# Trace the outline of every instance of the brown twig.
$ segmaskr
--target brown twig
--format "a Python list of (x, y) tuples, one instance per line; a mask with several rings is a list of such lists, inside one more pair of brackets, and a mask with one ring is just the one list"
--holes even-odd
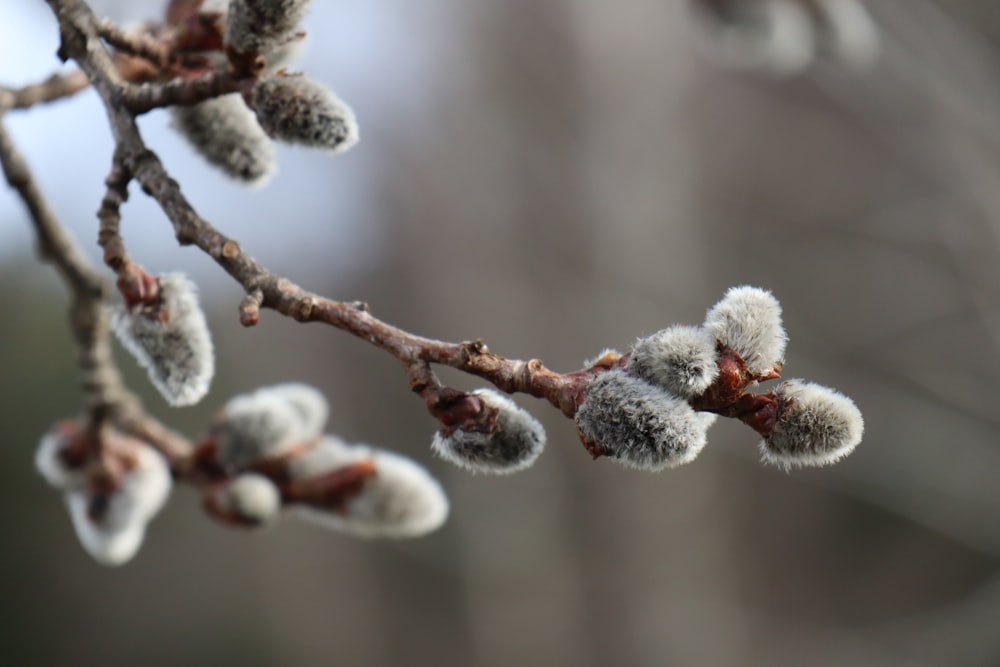
[(137, 115), (158, 108), (176, 105), (192, 105), (223, 94), (241, 91), (244, 80), (235, 76), (224, 67), (202, 73), (191, 79), (176, 79), (163, 83), (154, 83), (128, 84), (123, 87), (121, 104), (131, 113)]
[(75, 70), (65, 74), (53, 74), (44, 81), (17, 89), (12, 89), (0, 86), (0, 111), (29, 108), (38, 104), (56, 101), (73, 95), (89, 86), (89, 80), (82, 70)]
[(0, 160), (7, 182), (19, 195), (27, 207), (38, 237), (40, 253), (44, 259), (53, 263), (72, 292), (71, 322), (78, 351), (78, 361), (85, 375), (84, 386), (95, 410), (111, 402), (111, 396), (120, 388), (120, 380), (110, 361), (110, 349), (107, 343), (107, 321), (100, 307), (106, 291), (106, 285), (102, 277), (93, 270), (86, 258), (59, 223), (48, 203), (35, 184), (27, 164), (16, 148), (6, 128), (0, 123)]
[(105, 181), (107, 190), (97, 214), (100, 224), (98, 236), (98, 242), (104, 251), (104, 261), (107, 266), (117, 273), (121, 272), (122, 267), (131, 263), (123, 240), (120, 234), (120, 207), (128, 198), (128, 185), (132, 176), (116, 161)]

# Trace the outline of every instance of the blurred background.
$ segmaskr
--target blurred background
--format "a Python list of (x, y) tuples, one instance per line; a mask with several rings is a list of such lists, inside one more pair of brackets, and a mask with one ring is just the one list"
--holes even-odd
[[(200, 406), (171, 411), (124, 354), (121, 366), (154, 415), (194, 437), (228, 396), (276, 381), (299, 379), (324, 389), (334, 406), (330, 429), (349, 439), (394, 448), (430, 467), (451, 496), (452, 514), (443, 530), (414, 542), (362, 542), (289, 520), (256, 534), (219, 527), (202, 514), (194, 491), (178, 488), (135, 561), (112, 571), (94, 564), (77, 543), (61, 500), (34, 472), (32, 457), (41, 433), (82, 406), (66, 318), (67, 295), (50, 267), (36, 263), (26, 211), (9, 190), (0, 189), (0, 443), (0, 591), (0, 665), (208, 666), (423, 665), (762, 665), (1000, 665), (1000, 354), (1000, 5), (990, 0), (872, 0), (867, 36), (812, 12), (813, 40), (781, 37), (791, 60), (733, 60), (731, 39), (743, 19), (715, 0), (700, 14), (680, 0), (493, 2), (317, 1), (304, 26), (312, 34), (301, 68), (333, 87), (359, 115), (363, 142), (342, 156), (282, 148), (278, 176), (264, 189), (245, 191), (205, 165), (170, 131), (164, 111), (142, 118), (142, 130), (199, 211), (271, 269), (329, 297), (369, 301), (376, 315), (419, 334), (455, 341), (483, 337), (494, 351), (569, 371), (605, 347), (619, 347), (675, 322), (697, 323), (729, 285), (769, 287), (783, 303), (790, 340), (785, 373), (835, 387), (855, 399), (867, 419), (864, 443), (834, 468), (786, 472), (759, 464), (754, 433), (730, 421), (714, 426), (707, 450), (691, 465), (652, 476), (588, 458), (569, 422), (545, 403), (519, 397), (548, 427), (549, 449), (531, 470), (506, 478), (473, 477), (429, 455), (433, 424), (392, 358), (332, 329), (298, 324), (265, 312), (259, 327), (244, 331), (236, 320), (240, 291), (204, 255), (176, 245), (165, 217), (134, 188), (122, 225), (133, 256), (153, 271), (187, 270), (202, 287), (220, 358), (212, 392)], [(104, 113), (92, 91), (70, 100), (7, 117), (8, 126), (66, 224), (97, 261), (95, 217), (112, 151)], [(42, 1), (0, 5), (0, 82), (11, 87), (42, 79), (57, 67), (55, 22)], [(100, 0), (96, 11), (127, 22), (157, 15), (159, 3)], [(457, 387), (476, 387), (470, 378), (444, 373)]]

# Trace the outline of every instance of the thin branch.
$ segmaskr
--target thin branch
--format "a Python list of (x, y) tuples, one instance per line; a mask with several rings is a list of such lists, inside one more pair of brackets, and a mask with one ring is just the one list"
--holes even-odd
[(107, 190), (97, 214), (100, 224), (98, 236), (98, 242), (104, 251), (104, 261), (106, 265), (117, 273), (130, 261), (124, 242), (120, 235), (120, 207), (128, 198), (128, 185), (132, 176), (116, 161), (109, 175), (106, 179)]
[(137, 398), (126, 389), (112, 358), (110, 345), (107, 313), (103, 306), (108, 290), (105, 280), (92, 266), (77, 244), (59, 222), (46, 199), (36, 185), (28, 165), (14, 144), (0, 117), (0, 163), (7, 181), (25, 203), (38, 238), (40, 253), (44, 259), (54, 264), (72, 295), (70, 310), (70, 323), (77, 350), (77, 363), (83, 374), (82, 384), (87, 398), (89, 430), (99, 439), (103, 423), (112, 419), (126, 431), (143, 437), (166, 455), (173, 465), (181, 466), (194, 450), (190, 443), (146, 414)]
[(41, 256), (54, 264), (73, 295), (70, 312), (72, 330), (77, 347), (78, 363), (84, 374), (83, 384), (88, 399), (93, 422), (102, 421), (123, 391), (120, 378), (111, 361), (107, 317), (101, 308), (106, 292), (105, 281), (93, 269), (86, 258), (58, 221), (46, 200), (35, 184), (27, 164), (16, 148), (6, 128), (0, 123), (0, 159), (8, 184), (17, 191), (28, 209), (38, 237)]
[(82, 70), (75, 70), (65, 74), (53, 74), (42, 82), (15, 89), (0, 86), (0, 110), (26, 109), (42, 103), (47, 103), (59, 100), (73, 95), (89, 86), (89, 80)]
[(218, 69), (206, 72), (190, 79), (178, 79), (163, 83), (128, 84), (123, 87), (122, 96), (122, 103), (127, 110), (136, 115), (158, 108), (176, 105), (189, 106), (221, 95), (240, 91), (244, 81), (225, 69)]

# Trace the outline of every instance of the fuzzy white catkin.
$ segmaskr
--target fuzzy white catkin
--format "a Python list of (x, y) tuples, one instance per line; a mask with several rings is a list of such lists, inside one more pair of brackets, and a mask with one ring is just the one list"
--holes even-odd
[(87, 553), (102, 565), (111, 567), (121, 565), (131, 560), (140, 549), (145, 537), (145, 523), (133, 521), (121, 523), (113, 523), (107, 522), (95, 523), (88, 515), (90, 500), (83, 488), (68, 490), (65, 499), (77, 537)]
[(146, 444), (135, 448), (134, 457), (136, 467), (126, 474), (121, 487), (112, 493), (103, 512), (97, 517), (90, 517), (91, 494), (84, 483), (66, 490), (66, 502), (77, 535), (85, 550), (102, 565), (117, 566), (131, 560), (141, 546), (148, 522), (160, 511), (168, 496), (172, 485), (172, 478), (166, 462), (160, 454)]
[(225, 42), (237, 51), (245, 53), (265, 53), (281, 46), (293, 38), (310, 5), (310, 0), (231, 0), (226, 23)]
[(676, 325), (660, 331), (651, 336), (639, 339), (633, 347), (627, 366), (627, 373), (660, 387), (680, 397), (687, 399), (701, 394), (707, 390), (718, 376), (717, 356), (715, 336), (703, 328), (681, 325)]
[(303, 430), (301, 415), (289, 401), (274, 393), (256, 392), (252, 394), (239, 395), (229, 400), (222, 411), (222, 421), (215, 426), (216, 459), (224, 467), (230, 470), (242, 470), (258, 462), (287, 454), (295, 445), (300, 443)]
[(239, 475), (226, 485), (224, 501), (226, 509), (242, 519), (257, 523), (265, 523), (272, 520), (278, 515), (282, 504), (280, 492), (271, 480), (264, 476), (254, 473), (245, 473)]
[(780, 304), (768, 290), (747, 286), (731, 287), (719, 302), (708, 311), (704, 327), (723, 343), (737, 352), (746, 363), (749, 371), (755, 376), (766, 376), (783, 362), (787, 338), (782, 322)]
[(695, 412), (685, 401), (660, 388), (619, 370), (613, 370), (598, 375), (588, 387), (587, 394), (576, 415), (577, 426), (584, 438), (603, 447), (605, 455), (629, 467), (654, 472), (688, 463), (696, 458), (707, 442), (707, 429), (714, 421), (714, 417)]
[(688, 5), (694, 10), (698, 26), (702, 29), (698, 45), (707, 56), (723, 66), (741, 69), (762, 70), (778, 76), (789, 76), (801, 72), (811, 64), (815, 55), (817, 39), (812, 19), (806, 9), (800, 3), (788, 0), (759, 0), (750, 2), (736, 0), (723, 4), (724, 10), (711, 9), (708, 2), (692, 2)]
[(795, 466), (821, 466), (831, 464), (850, 454), (862, 439), (864, 428), (862, 415), (852, 400), (831, 388), (802, 380), (790, 380), (781, 384), (774, 392), (779, 401), (780, 413), (773, 432), (761, 441), (760, 448), (763, 461), (788, 468)]
[(171, 406), (184, 406), (196, 404), (207, 392), (215, 371), (213, 346), (207, 322), (198, 302), (196, 285), (183, 274), (175, 273), (159, 276), (159, 287), (165, 318), (146, 317), (141, 306), (131, 309), (123, 305), (112, 313), (112, 327), (123, 346), (147, 369), (150, 380)]
[(421, 466), (409, 459), (388, 451), (361, 445), (347, 445), (333, 436), (327, 436), (305, 454), (290, 461), (289, 470), (294, 479), (308, 478), (330, 472), (339, 468), (369, 460), (374, 463), (377, 473), (366, 481), (361, 492), (347, 502), (341, 511), (329, 510), (303, 505), (293, 505), (290, 510), (300, 518), (355, 536), (368, 538), (381, 537), (399, 538), (420, 536), (439, 528), (447, 518), (449, 505), (446, 495), (438, 482)]
[(469, 471), (493, 474), (507, 474), (522, 470), (532, 465), (544, 449), (546, 438), (544, 428), (534, 417), (503, 394), (490, 389), (479, 389), (470, 393), (481, 399), (485, 405), (498, 410), (497, 431), (493, 433), (468, 432), (458, 429), (448, 434), (438, 430), (432, 441), (432, 450), (440, 457)]
[(273, 396), (288, 403), (297, 415), (298, 438), (303, 439), (312, 438), (321, 435), (327, 422), (329, 414), (329, 405), (324, 395), (317, 389), (307, 384), (296, 382), (287, 382), (260, 388), (254, 393), (259, 396)]
[(346, 151), (358, 142), (359, 136), (357, 124), (352, 110), (332, 92), (317, 82), (301, 74), (290, 75), (280, 73), (261, 77), (253, 86), (252, 104), (259, 123), (268, 135), (277, 140), (328, 150), (335, 153)]
[(233, 93), (192, 105), (171, 107), (172, 126), (210, 163), (237, 181), (256, 186), (263, 185), (276, 171), (276, 155), (273, 143), (258, 123), (254, 113), (248, 109), (238, 93)]

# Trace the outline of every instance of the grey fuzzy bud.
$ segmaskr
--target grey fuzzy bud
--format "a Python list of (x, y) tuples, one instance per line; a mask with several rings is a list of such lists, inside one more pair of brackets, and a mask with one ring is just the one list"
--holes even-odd
[(245, 473), (239, 475), (225, 486), (223, 500), (225, 509), (241, 519), (250, 523), (263, 524), (277, 517), (282, 505), (281, 494), (273, 482), (265, 476), (253, 473)]
[(253, 112), (249, 110), (238, 92), (209, 100), (190, 106), (175, 106), (170, 108), (173, 126), (208, 162), (222, 170), (228, 176), (248, 184), (263, 185), (276, 170), (276, 154), (271, 140), (259, 125)]
[(787, 342), (787, 337), (782, 323), (780, 303), (768, 290), (747, 286), (729, 288), (722, 300), (708, 311), (704, 325), (706, 329), (724, 344), (737, 352), (746, 363), (749, 371), (756, 376), (766, 376), (773, 371), (779, 370), (782, 363)]
[(376, 470), (375, 475), (366, 480), (361, 492), (346, 502), (340, 510), (327, 510), (304, 505), (291, 507), (295, 514), (304, 519), (359, 537), (416, 537), (437, 529), (444, 523), (449, 511), (449, 503), (439, 483), (421, 466), (409, 459), (388, 451), (361, 445), (348, 446), (335, 437), (327, 436), (308, 451), (290, 461), (289, 470), (294, 479), (316, 476), (365, 461), (372, 461)]
[(308, 439), (321, 435), (326, 424), (329, 414), (329, 405), (324, 395), (317, 389), (307, 384), (295, 382), (287, 382), (260, 388), (254, 393), (259, 396), (273, 396), (285, 402), (290, 406), (297, 416), (298, 432), (296, 436), (300, 439)]
[(634, 346), (626, 368), (629, 373), (685, 399), (699, 395), (706, 391), (718, 375), (716, 343), (715, 336), (703, 328), (680, 325), (676, 325), (660, 331), (651, 336), (639, 339)]
[(320, 436), (328, 418), (329, 406), (324, 396), (317, 389), (302, 383), (291, 382), (258, 388), (255, 392), (234, 397), (225, 406), (214, 428), (217, 461), (230, 470), (244, 469), (266, 459), (280, 457), (288, 453), (296, 446), (310, 443)]
[(469, 471), (496, 474), (504, 474), (516, 472), (531, 466), (543, 450), (546, 439), (544, 428), (534, 417), (503, 394), (490, 389), (480, 389), (470, 393), (481, 399), (485, 405), (498, 411), (496, 422), (497, 432), (483, 433), (458, 429), (446, 434), (443, 430), (435, 433), (432, 443), (432, 450), (442, 458)]
[(294, 37), (301, 21), (309, 8), (310, 0), (231, 0), (227, 19), (225, 38), (226, 43), (237, 51), (245, 53), (265, 53), (280, 46)]
[(350, 108), (333, 93), (320, 84), (301, 74), (292, 75), (280, 73), (260, 78), (253, 87), (251, 99), (258, 121), (267, 134), (275, 139), (338, 152), (346, 151), (358, 141), (358, 129), (354, 115)]
[(207, 392), (215, 370), (213, 346), (207, 322), (198, 302), (196, 286), (184, 275), (176, 273), (159, 276), (159, 288), (161, 304), (157, 313), (147, 313), (141, 305), (131, 308), (124, 306), (113, 312), (112, 327), (122, 344), (148, 372), (150, 380), (170, 405), (183, 406), (196, 404)]
[(801, 380), (790, 380), (781, 384), (774, 392), (779, 402), (778, 418), (772, 433), (760, 442), (761, 457), (767, 462), (788, 468), (794, 466), (821, 466), (833, 463), (848, 455), (861, 441), (864, 428), (862, 415), (851, 399), (828, 387)]
[(225, 405), (221, 422), (215, 426), (216, 458), (220, 464), (230, 470), (244, 469), (258, 462), (287, 454), (295, 445), (300, 443), (303, 432), (301, 417), (291, 403), (279, 396), (265, 392), (258, 392), (253, 394), (236, 396)]
[(604, 455), (616, 459), (626, 466), (642, 470), (657, 471), (687, 463), (697, 457), (707, 441), (707, 429), (715, 420), (694, 411), (685, 401), (660, 388), (619, 370), (613, 370), (598, 375), (589, 385), (586, 398), (580, 406), (576, 415), (577, 426), (584, 439), (601, 446)]
[(92, 492), (85, 483), (67, 489), (65, 497), (72, 521), (78, 537), (87, 552), (103, 565), (114, 566), (123, 564), (132, 558), (141, 546), (147, 525), (163, 506), (173, 485), (169, 466), (160, 454), (147, 445), (139, 443), (132, 452), (133, 468), (124, 476), (121, 486), (112, 492), (98, 515), (94, 516)]

